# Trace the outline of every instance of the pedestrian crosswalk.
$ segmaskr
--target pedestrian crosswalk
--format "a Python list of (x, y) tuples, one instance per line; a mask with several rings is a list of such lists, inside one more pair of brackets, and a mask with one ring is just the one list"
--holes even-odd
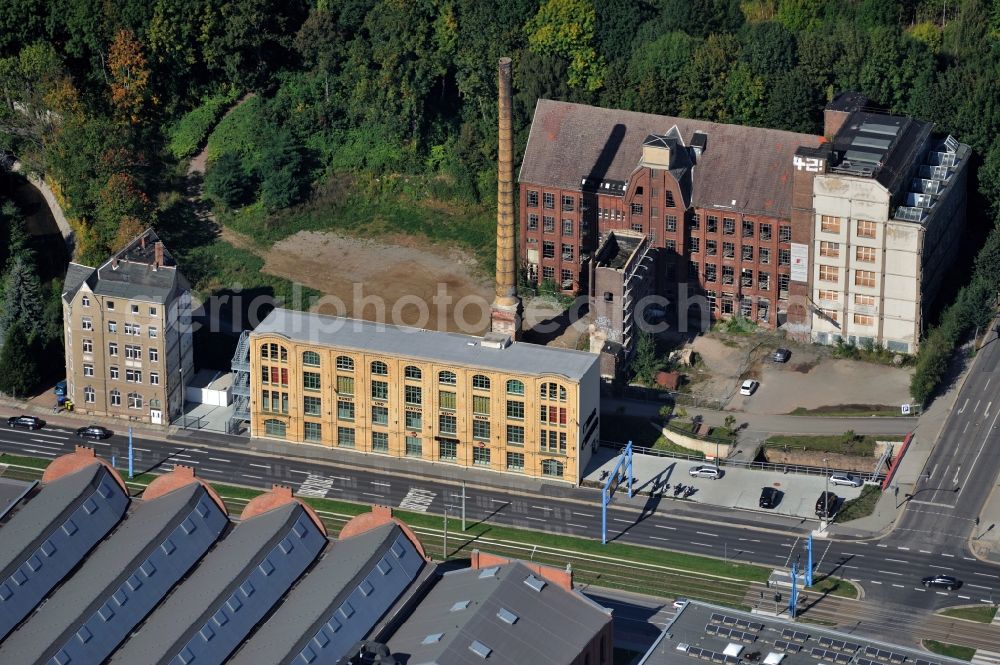
[(436, 496), (436, 493), (429, 490), (417, 488), (410, 488), (406, 495), (400, 503), (398, 508), (420, 512), (426, 512)]
[(974, 665), (1000, 665), (1000, 652), (981, 649), (978, 649), (971, 661)]
[(305, 496), (319, 498), (325, 498), (333, 485), (334, 479), (317, 474), (309, 474), (301, 484), (297, 493), (301, 496)]

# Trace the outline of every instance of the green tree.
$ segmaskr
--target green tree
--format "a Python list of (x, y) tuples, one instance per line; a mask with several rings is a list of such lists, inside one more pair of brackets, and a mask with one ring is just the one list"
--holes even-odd
[(275, 211), (289, 206), (300, 201), (308, 189), (304, 160), (301, 149), (286, 132), (278, 132), (266, 148), (259, 167), (261, 201), (269, 211)]
[(225, 151), (209, 164), (204, 180), (204, 190), (207, 195), (221, 202), (227, 207), (234, 208), (246, 202), (251, 189), (250, 179), (239, 156), (235, 152)]
[(752, 74), (762, 77), (770, 77), (777, 76), (791, 70), (796, 64), (796, 36), (781, 23), (770, 21), (747, 26), (743, 41), (741, 56), (742, 60), (747, 63)]
[(35, 340), (42, 328), (42, 311), (43, 305), (42, 294), (33, 252), (26, 250), (22, 250), (8, 261), (9, 266), (3, 281), (3, 305), (0, 311), (0, 337), (5, 343), (19, 337), (14, 330)]
[(649, 331), (640, 331), (637, 341), (635, 354), (631, 363), (634, 380), (647, 385), (652, 383), (656, 373), (661, 367), (661, 362), (657, 355), (655, 338)]
[(679, 92), (681, 113), (686, 117), (709, 120), (719, 120), (725, 116), (726, 102), (726, 88), (730, 70), (740, 55), (740, 43), (734, 36), (711, 34), (696, 50), (685, 68), (681, 86)]
[(27, 397), (37, 385), (39, 376), (38, 358), (41, 352), (35, 337), (31, 337), (20, 322), (16, 322), (8, 331), (5, 342), (0, 350), (0, 393), (18, 397)]
[(530, 48), (540, 54), (555, 55), (565, 58), (569, 63), (567, 84), (572, 87), (595, 92), (601, 87), (606, 73), (606, 62), (594, 49), (594, 34), (596, 22), (596, 14), (593, 3), (586, 0), (545, 0), (537, 12), (525, 25)]
[(605, 103), (609, 106), (616, 107), (616, 99), (626, 108), (643, 112), (670, 115), (677, 115), (680, 110), (677, 94), (686, 66), (699, 44), (698, 40), (683, 32), (675, 31), (660, 36), (653, 41), (641, 44), (635, 48), (629, 61), (620, 89), (613, 89), (610, 84)]

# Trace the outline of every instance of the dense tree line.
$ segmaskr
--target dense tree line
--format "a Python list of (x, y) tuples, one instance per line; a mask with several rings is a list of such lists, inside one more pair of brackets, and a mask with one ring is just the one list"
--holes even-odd
[[(252, 91), (254, 98), (224, 120), (217, 146), (209, 145), (211, 162), (205, 188), (222, 206), (255, 203), (272, 212), (308, 198), (311, 184), (348, 172), (401, 172), (426, 178), (436, 194), (488, 205), (495, 192), (496, 60), (505, 54), (515, 58), (515, 125), (523, 147), (536, 99), (548, 97), (663, 114), (820, 133), (823, 104), (837, 92), (857, 89), (888, 111), (927, 118), (973, 147), (978, 157), (971, 211), (990, 210), (971, 236), (981, 245), (1000, 200), (1000, 87), (1000, 0), (472, 0), (123, 0), (107, 4), (86, 0), (3, 0), (0, 12), (0, 143), (57, 183), (79, 236), (78, 259), (93, 262), (158, 216), (176, 183), (176, 162), (191, 155), (228, 102)], [(997, 265), (986, 260), (977, 267), (976, 289), (960, 296), (979, 303), (996, 284)]]

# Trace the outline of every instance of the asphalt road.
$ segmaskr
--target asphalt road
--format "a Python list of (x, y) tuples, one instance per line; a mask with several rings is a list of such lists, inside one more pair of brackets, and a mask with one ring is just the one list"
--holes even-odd
[(893, 534), (894, 542), (927, 549), (949, 548), (954, 552), (966, 551), (965, 542), (987, 529), (1000, 527), (975, 523), (996, 479), (1000, 449), (1000, 342), (995, 335), (979, 351), (933, 451), (924, 468), (924, 474), (912, 492), (912, 500), (900, 494), (899, 501), (906, 501), (906, 508)]
[[(443, 514), (447, 505), (454, 517), (460, 513), (462, 491), (458, 483), (367, 467), (270, 456), (239, 450), (142, 438), (134, 439), (136, 474), (152, 468), (168, 469), (175, 463), (192, 465), (205, 480), (263, 487), (279, 482), (291, 485), (298, 494), (388, 505), (411, 511)], [(864, 588), (867, 600), (892, 606), (930, 610), (943, 606), (991, 601), (995, 592), (1000, 598), (1000, 566), (982, 563), (947, 541), (933, 546), (897, 544), (893, 541), (814, 541), (815, 577), (831, 574), (856, 581)], [(798, 556), (804, 564), (804, 539), (817, 524), (756, 513), (725, 511), (666, 498), (637, 497), (629, 501), (622, 492), (608, 512), (609, 539), (779, 568), (787, 567)], [(600, 539), (600, 492), (585, 488), (542, 486), (542, 492), (513, 491), (503, 488), (468, 485), (466, 492), (466, 510), (469, 523), (481, 521)], [(39, 431), (0, 430), (0, 450), (49, 458), (68, 452), (79, 442), (71, 430), (52, 426)], [(966, 585), (956, 592), (926, 590), (919, 586), (920, 577), (942, 571), (964, 580)], [(117, 435), (108, 440), (92, 442), (102, 457), (116, 456), (118, 468), (124, 468), (128, 439)], [(371, 462), (359, 456), (359, 464)]]

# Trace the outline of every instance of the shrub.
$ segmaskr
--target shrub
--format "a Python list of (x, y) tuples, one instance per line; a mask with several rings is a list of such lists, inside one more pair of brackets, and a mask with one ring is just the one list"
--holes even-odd
[(168, 131), (168, 150), (176, 159), (183, 159), (194, 155), (205, 141), (214, 125), (229, 106), (235, 100), (237, 93), (234, 89), (228, 92), (210, 97), (199, 106), (193, 109), (180, 118)]
[(250, 172), (257, 167), (262, 150), (264, 137), (270, 135), (272, 130), (265, 114), (264, 103), (258, 95), (246, 101), (222, 119), (208, 137), (207, 144), (207, 154), (209, 162), (216, 160), (225, 152), (232, 151), (239, 155), (243, 161), (245, 171)]
[(274, 137), (263, 152), (258, 171), (261, 183), (261, 200), (267, 210), (273, 212), (297, 203), (303, 198), (309, 184), (305, 172), (305, 162), (300, 148), (287, 133), (282, 132)]
[(251, 178), (245, 171), (240, 157), (235, 152), (224, 152), (215, 160), (209, 164), (205, 177), (204, 190), (208, 196), (221, 202), (227, 207), (231, 208), (236, 207), (246, 201), (252, 188)]

